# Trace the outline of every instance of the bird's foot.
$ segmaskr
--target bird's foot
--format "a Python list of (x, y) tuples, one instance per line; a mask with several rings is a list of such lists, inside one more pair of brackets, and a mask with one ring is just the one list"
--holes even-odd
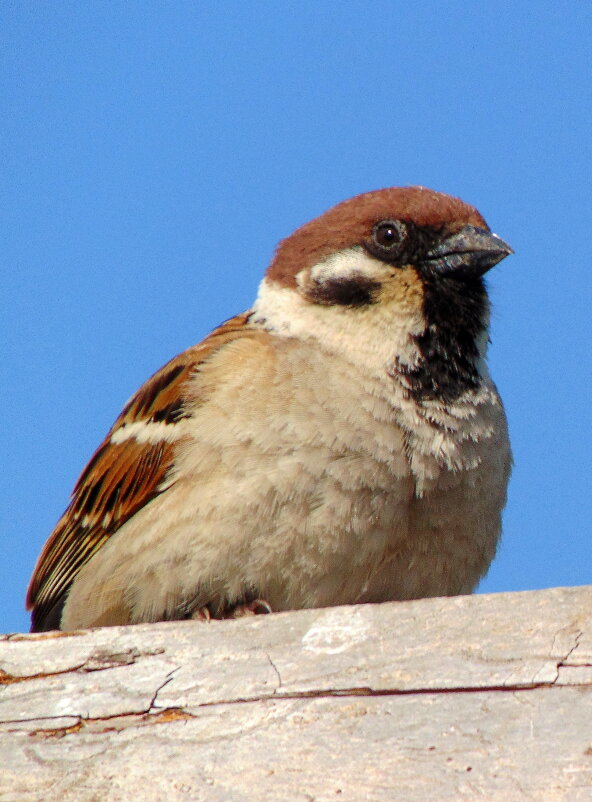
[(228, 609), (223, 615), (224, 618), (230, 619), (234, 619), (246, 616), (258, 615), (271, 613), (272, 609), (268, 602), (261, 599), (257, 599), (248, 603), (240, 604)]
[(212, 619), (212, 615), (209, 608), (206, 606), (195, 609), (191, 615), (191, 620), (198, 620), (208, 622)]
[(196, 609), (191, 615), (191, 619), (208, 622), (214, 619), (220, 620), (225, 619), (235, 619), (247, 616), (266, 614), (272, 613), (272, 609), (267, 601), (260, 599), (256, 599), (246, 603), (237, 604), (214, 613), (208, 605)]

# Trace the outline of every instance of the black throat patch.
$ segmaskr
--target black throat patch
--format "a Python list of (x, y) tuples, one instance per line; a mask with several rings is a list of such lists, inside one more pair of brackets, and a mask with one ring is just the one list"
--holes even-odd
[(481, 381), (477, 368), (479, 353), (476, 341), (483, 331), (488, 302), (484, 283), (481, 278), (463, 278), (423, 275), (425, 330), (422, 334), (412, 337), (420, 352), (420, 363), (413, 367), (397, 361), (396, 368), (411, 396), (418, 402), (433, 400), (448, 402), (454, 401), (467, 391), (476, 390)]

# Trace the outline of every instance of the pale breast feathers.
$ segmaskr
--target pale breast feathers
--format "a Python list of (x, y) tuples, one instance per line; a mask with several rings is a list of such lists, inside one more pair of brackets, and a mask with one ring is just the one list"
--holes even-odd
[(70, 504), (53, 531), (38, 560), (27, 594), (27, 609), (33, 608), (33, 627), (40, 628), (58, 627), (65, 595), (78, 572), (117, 530), (139, 510), (170, 487), (173, 481), (169, 475), (173, 463), (176, 445), (184, 438), (182, 421), (189, 416), (185, 403), (187, 382), (210, 356), (228, 343), (250, 333), (248, 312), (231, 319), (216, 329), (202, 342), (174, 358), (150, 378), (130, 400), (83, 471), (74, 488)]

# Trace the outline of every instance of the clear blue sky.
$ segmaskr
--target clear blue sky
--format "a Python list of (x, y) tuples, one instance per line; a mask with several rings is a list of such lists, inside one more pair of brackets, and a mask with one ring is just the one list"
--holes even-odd
[(276, 242), (299, 225), (352, 194), (389, 185), (421, 184), (459, 196), (478, 207), (491, 225), (517, 252), (489, 274), (494, 313), (490, 365), (507, 407), (516, 462), (505, 519), (503, 543), (481, 591), (520, 590), (591, 582), (591, 275), (590, 258), (592, 131), (591, 5), (587, 3), (409, 2), (70, 2), (5, 2), (0, 5), (1, 69), (1, 202), (3, 479), (1, 483), (0, 632), (27, 629), (23, 600), (28, 578), (43, 543), (67, 503), (74, 481), (126, 400), (163, 361), (201, 339), (216, 323), (249, 306)]

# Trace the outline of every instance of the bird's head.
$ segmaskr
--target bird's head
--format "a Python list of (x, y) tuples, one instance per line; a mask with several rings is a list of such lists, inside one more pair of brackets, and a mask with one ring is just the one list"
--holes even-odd
[(397, 373), (418, 400), (451, 398), (479, 384), (479, 361), (484, 357), (489, 310), (483, 275), (513, 250), (491, 231), (479, 211), (459, 199), (421, 187), (395, 187), (362, 194), (341, 203), (300, 228), (281, 242), (263, 280), (255, 311), (279, 333), (291, 336), (315, 337), (331, 349), (336, 347), (367, 362), (376, 357), (381, 368)]

